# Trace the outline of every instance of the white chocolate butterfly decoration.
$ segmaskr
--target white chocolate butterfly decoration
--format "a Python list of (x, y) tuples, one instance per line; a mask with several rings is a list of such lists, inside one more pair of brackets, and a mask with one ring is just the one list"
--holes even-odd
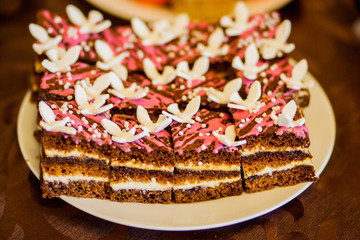
[(46, 51), (53, 48), (58, 48), (58, 44), (62, 41), (62, 36), (59, 35), (53, 38), (49, 37), (47, 32), (46, 29), (39, 25), (32, 23), (29, 26), (29, 30), (31, 34), (38, 42), (39, 43), (34, 43), (32, 46), (34, 51), (39, 55), (40, 55)]
[(180, 14), (178, 14), (175, 18), (173, 22), (172, 22), (168, 31), (172, 33), (174, 36), (174, 38), (178, 37), (187, 33), (188, 32), (187, 28), (190, 22), (190, 19), (188, 15), (184, 13)]
[(92, 33), (98, 33), (103, 31), (111, 26), (111, 24), (110, 20), (104, 20), (102, 15), (99, 11), (95, 10), (91, 10), (88, 15), (88, 18), (86, 18), (79, 8), (75, 7), (76, 6), (69, 4), (66, 8), (66, 12), (69, 18), (72, 23), (79, 26), (79, 32), (83, 34)]
[(198, 95), (190, 101), (183, 112), (180, 112), (179, 108), (177, 103), (170, 104), (167, 109), (170, 113), (166, 112), (167, 111), (162, 111), (162, 114), (180, 123), (188, 123), (192, 124), (196, 122), (191, 118), (197, 113), (198, 109), (199, 111), (200, 103), (201, 99), (199, 95)]
[(90, 83), (84, 80), (78, 81), (77, 80), (77, 84), (80, 84), (85, 91), (87, 95), (88, 100), (94, 99), (96, 97), (101, 94), (104, 90), (108, 88), (113, 80), (112, 79), (116, 78), (116, 76), (113, 72), (109, 72), (100, 76), (95, 80), (93, 84)]
[(199, 57), (195, 62), (193, 67), (190, 71), (189, 66), (189, 65), (187, 61), (182, 61), (177, 64), (176, 69), (177, 76), (178, 76), (187, 80), (187, 87), (190, 88), (192, 87), (192, 81), (195, 80), (205, 81), (205, 77), (204, 74), (208, 71), (210, 64), (209, 59), (206, 57)]
[(229, 147), (234, 146), (239, 146), (245, 144), (246, 144), (246, 140), (235, 141), (236, 135), (235, 125), (231, 125), (226, 128), (225, 133), (224, 135), (219, 133), (218, 131), (214, 131), (212, 132), (215, 137), (223, 144)]
[(108, 119), (104, 118), (103, 120), (102, 118), (101, 124), (110, 135), (112, 135), (111, 139), (116, 142), (119, 143), (126, 143), (133, 142), (142, 138), (150, 135), (148, 131), (144, 128), (142, 129), (143, 131), (137, 134), (136, 133), (136, 128), (134, 127), (127, 131), (124, 128), (123, 130), (114, 122)]
[(160, 84), (165, 85), (171, 82), (175, 79), (176, 75), (176, 73), (175, 69), (171, 66), (165, 66), (163, 71), (162, 74), (159, 73), (155, 65), (149, 58), (145, 58), (143, 61), (143, 65), (144, 71), (147, 77), (151, 80), (153, 85), (155, 85)]
[(189, 17), (185, 14), (181, 14), (176, 17), (174, 22), (170, 23), (169, 21), (164, 19), (162, 20), (156, 21), (151, 24), (152, 28), (150, 30), (145, 22), (138, 18), (131, 18), (131, 24), (133, 30), (138, 37), (142, 39), (142, 44), (146, 46), (149, 45), (161, 45), (169, 42), (181, 35), (187, 32), (187, 27), (189, 23)]
[(217, 28), (209, 37), (208, 41), (208, 45), (206, 47), (204, 44), (200, 43), (197, 45), (197, 49), (200, 51), (201, 55), (207, 57), (211, 57), (222, 56), (227, 54), (229, 50), (229, 45), (225, 44), (223, 45), (224, 41), (225, 43), (225, 38), (223, 30), (221, 28)]
[(95, 49), (97, 53), (103, 61), (97, 61), (96, 66), (104, 70), (111, 70), (116, 73), (116, 74), (120, 79), (124, 81), (127, 79), (128, 73), (126, 67), (122, 65), (122, 61), (127, 57), (129, 57), (129, 53), (127, 52), (123, 52), (116, 56), (115, 56), (113, 51), (111, 48), (105, 41), (101, 40), (96, 40), (95, 45)]
[(224, 87), (223, 91), (219, 91), (213, 88), (209, 88), (207, 91), (207, 95), (209, 99), (217, 103), (221, 104), (225, 104), (229, 103), (230, 96), (234, 93), (238, 92), (240, 90), (242, 83), (242, 82), (241, 78), (237, 78), (228, 82)]
[(89, 99), (85, 91), (82, 86), (78, 84), (79, 85), (75, 85), (75, 100), (81, 113), (83, 114), (92, 115), (100, 114), (101, 113), (109, 110), (113, 108), (113, 104), (108, 104), (104, 106), (104, 105), (109, 97), (109, 94), (104, 94), (98, 95), (93, 99), (89, 100)]
[(228, 15), (224, 16), (220, 19), (220, 23), (222, 27), (226, 28), (225, 33), (229, 36), (236, 36), (241, 34), (249, 28), (249, 22), (248, 24), (249, 16), (249, 12), (244, 2), (239, 1), (235, 6), (234, 13), (234, 21), (232, 16), (228, 16)]
[(286, 104), (283, 108), (281, 113), (277, 116), (276, 117), (275, 113), (271, 113), (270, 116), (278, 126), (282, 126), (290, 128), (301, 126), (305, 124), (305, 118), (303, 118), (303, 117), (295, 121), (293, 120), (296, 112), (297, 108), (296, 104), (294, 100), (292, 100)]
[(53, 111), (44, 101), (40, 101), (38, 106), (40, 114), (42, 118), (42, 119), (39, 123), (41, 127), (47, 131), (63, 132), (64, 133), (72, 135), (75, 135), (77, 131), (76, 130), (75, 128), (68, 126), (65, 125), (70, 121), (70, 117), (66, 117), (61, 120), (56, 120), (56, 117)]
[(272, 59), (276, 57), (276, 56), (280, 57), (285, 53), (289, 53), (295, 49), (295, 45), (291, 43), (291, 44), (286, 43), (291, 31), (291, 22), (288, 20), (284, 20), (278, 27), (275, 33), (275, 37), (271, 39), (262, 39), (261, 42), (260, 51), (264, 59)]
[(132, 83), (130, 87), (129, 88), (125, 88), (121, 79), (117, 77), (118, 76), (113, 73), (112, 72), (111, 81), (111, 85), (112, 89), (109, 89), (108, 92), (122, 99), (137, 99), (145, 97), (149, 91), (148, 87), (143, 88), (139, 86), (138, 87), (136, 83)]
[(243, 63), (239, 56), (237, 56), (233, 59), (232, 63), (232, 67), (238, 70), (244, 71), (244, 75), (247, 79), (252, 80), (256, 79), (258, 74), (259, 73), (263, 71), (268, 67), (268, 66), (267, 62), (259, 66), (257, 66), (259, 61), (259, 54), (257, 49), (254, 43), (251, 43), (247, 48), (245, 52), (245, 62)]
[(255, 82), (251, 85), (247, 98), (244, 100), (242, 99), (238, 92), (233, 93), (230, 97), (228, 107), (243, 110), (247, 110), (250, 112), (256, 112), (265, 104), (258, 101), (260, 99), (261, 95), (261, 85), (259, 81), (253, 81)]
[(147, 128), (150, 133), (155, 133), (161, 131), (167, 127), (168, 126), (169, 126), (172, 121), (172, 119), (162, 114), (160, 114), (160, 115), (156, 123), (155, 123), (151, 120), (147, 110), (142, 106), (140, 105), (138, 105), (137, 110), (137, 119), (140, 123), (143, 126)]
[(75, 63), (78, 59), (81, 50), (81, 46), (77, 45), (70, 48), (65, 52), (59, 51), (58, 49), (54, 48), (47, 51), (46, 54), (47, 55), (49, 59), (46, 59), (41, 62), (41, 64), (44, 68), (53, 73), (58, 72), (63, 72), (70, 71), (71, 69), (71, 65)]
[(308, 69), (308, 65), (306, 60), (304, 59), (303, 59), (296, 64), (292, 70), (291, 75), (291, 77), (287, 77), (283, 72), (280, 76), (280, 77), (286, 84), (289, 89), (293, 89), (298, 90), (303, 88), (307, 88), (308, 89), (312, 87), (313, 87), (314, 83), (311, 79), (304, 81), (304, 79)]

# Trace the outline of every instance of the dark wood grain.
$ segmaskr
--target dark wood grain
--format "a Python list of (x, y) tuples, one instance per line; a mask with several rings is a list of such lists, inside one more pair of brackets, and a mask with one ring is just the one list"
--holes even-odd
[[(311, 0), (293, 1), (280, 11), (283, 17), (291, 20), (293, 29), (290, 41), (297, 45), (293, 55), (296, 60), (307, 58), (310, 71), (320, 83), (328, 95), (335, 112), (337, 128), (335, 147), (329, 163), (318, 181), (302, 194), (284, 206), (268, 214), (246, 222), (226, 227), (208, 230), (184, 232), (168, 232), (144, 230), (115, 224), (92, 216), (77, 209), (58, 199), (49, 200), (41, 198), (39, 182), (29, 170), (20, 152), (17, 140), (16, 129), (17, 114), (23, 97), (28, 87), (28, 79), (31, 73), (33, 61), (32, 38), (28, 31), (28, 24), (35, 21), (35, 14), (37, 10), (44, 8), (62, 13), (68, 3), (73, 3), (85, 11), (93, 8), (84, 1), (52, 0), (0, 0), (0, 158), (0, 239), (124, 239), (173, 240), (196, 239), (229, 239), (233, 240), (248, 239), (360, 239), (360, 233), (360, 115), (360, 39), (356, 39), (353, 29), (353, 24), (360, 15), (353, 0)], [(127, 22), (107, 15), (116, 25)]]

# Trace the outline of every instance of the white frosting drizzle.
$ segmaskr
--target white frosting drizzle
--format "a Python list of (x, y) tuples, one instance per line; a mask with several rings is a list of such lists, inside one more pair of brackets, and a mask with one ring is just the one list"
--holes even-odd
[(225, 32), (226, 32), (227, 35), (232, 36), (240, 35), (250, 27), (249, 22), (248, 24), (250, 14), (246, 6), (243, 2), (239, 1), (235, 6), (234, 13), (234, 19), (233, 21), (233, 17), (228, 15), (224, 16), (220, 19), (220, 23), (222, 27), (226, 28)]
[(232, 64), (233, 67), (238, 70), (242, 70), (244, 72), (244, 76), (249, 79), (252, 80), (256, 79), (258, 74), (259, 73), (263, 71), (268, 67), (267, 63), (262, 64), (261, 66), (257, 66), (259, 61), (259, 54), (257, 49), (254, 43), (251, 43), (247, 48), (245, 52), (245, 63), (243, 63), (239, 56), (237, 56), (233, 59)]
[(176, 77), (176, 73), (175, 69), (171, 66), (168, 65), (164, 67), (163, 73), (161, 75), (158, 71), (155, 65), (149, 58), (145, 58), (143, 61), (143, 65), (144, 71), (147, 77), (151, 80), (154, 85), (160, 84), (165, 85), (172, 82), (175, 78)]
[(260, 47), (260, 51), (264, 59), (272, 59), (276, 57), (277, 56), (281, 57), (283, 53), (289, 53), (295, 49), (295, 45), (291, 43), (290, 45), (286, 43), (291, 31), (291, 22), (288, 20), (284, 20), (278, 27), (275, 34), (275, 37), (271, 39), (265, 39), (267, 38), (262, 39)]
[(189, 65), (187, 61), (182, 61), (177, 64), (176, 69), (177, 76), (181, 77), (187, 80), (187, 87), (190, 88), (192, 87), (192, 81), (195, 80), (200, 80), (204, 82), (205, 78), (204, 74), (206, 74), (209, 68), (210, 63), (208, 58), (206, 57), (199, 57), (195, 62), (193, 67), (192, 70), (189, 69)]
[(196, 122), (191, 118), (197, 113), (198, 109), (199, 111), (200, 103), (201, 99), (199, 95), (198, 95), (189, 102), (183, 112), (180, 112), (179, 108), (177, 103), (170, 104), (167, 109), (170, 113), (163, 111), (162, 113), (168, 117), (178, 122), (183, 123), (188, 123), (192, 124)]
[(98, 33), (103, 31), (111, 26), (111, 24), (110, 20), (105, 20), (104, 21), (103, 16), (100, 12), (95, 10), (91, 10), (88, 15), (88, 18), (86, 18), (79, 8), (75, 7), (76, 6), (69, 4), (71, 5), (67, 5), (66, 10), (68, 17), (72, 23), (79, 26), (79, 32), (83, 34), (92, 33)]
[(142, 44), (146, 46), (147, 45), (161, 45), (167, 43), (180, 36), (187, 32), (187, 27), (189, 23), (189, 19), (188, 15), (184, 14), (180, 14), (175, 18), (174, 22), (170, 22), (164, 19), (162, 20), (156, 21), (151, 24), (151, 30), (147, 25), (147, 24), (140, 19), (136, 18), (131, 19), (131, 25), (135, 33), (138, 37), (142, 39)]
[(224, 42), (226, 42), (223, 30), (221, 28), (217, 28), (209, 37), (208, 41), (208, 45), (206, 47), (204, 44), (200, 43), (197, 45), (197, 49), (201, 52), (201, 55), (207, 57), (211, 57), (222, 56), (227, 54), (229, 50), (229, 45), (225, 44), (223, 45)]
[(287, 77), (283, 72), (280, 76), (281, 80), (282, 80), (287, 83), (286, 84), (289, 89), (293, 89), (298, 90), (304, 88), (309, 88), (313, 87), (314, 83), (311, 79), (304, 81), (304, 78), (306, 74), (308, 69), (308, 65), (306, 60), (304, 59), (303, 59), (296, 64), (292, 70), (291, 75), (291, 77)]
[(295, 121), (293, 121), (297, 108), (296, 104), (294, 100), (291, 100), (284, 106), (281, 113), (277, 116), (276, 117), (275, 113), (271, 113), (270, 116), (274, 121), (274, 123), (278, 125), (278, 126), (282, 126), (286, 127), (291, 128), (304, 125), (305, 123), (305, 118), (301, 118)]
[(103, 112), (107, 111), (113, 108), (113, 104), (108, 104), (104, 106), (104, 105), (109, 97), (109, 94), (101, 94), (97, 95), (92, 99), (88, 97), (86, 92), (81, 85), (75, 85), (75, 100), (78, 105), (79, 109), (82, 114), (93, 115), (99, 114)]
[(234, 146), (239, 146), (245, 144), (246, 144), (246, 140), (235, 141), (236, 136), (236, 132), (235, 125), (230, 125), (232, 126), (227, 127), (225, 131), (225, 134), (220, 134), (216, 131), (214, 131), (212, 132), (215, 137), (217, 137), (220, 142), (225, 145), (229, 147)]
[(238, 92), (240, 89), (242, 84), (242, 80), (241, 78), (237, 78), (228, 82), (224, 87), (223, 91), (219, 91), (213, 88), (212, 87), (207, 89), (207, 95), (209, 99), (217, 103), (221, 104), (225, 104), (229, 103), (230, 96), (234, 93)]
[(46, 29), (39, 25), (32, 23), (29, 26), (29, 30), (31, 34), (38, 42), (33, 44), (32, 46), (34, 51), (39, 55), (48, 50), (53, 48), (57, 48), (59, 43), (62, 41), (62, 36), (59, 35), (53, 38), (49, 37), (47, 32)]
[(112, 140), (119, 143), (133, 142), (146, 136), (149, 136), (149, 132), (146, 128), (142, 128), (143, 131), (137, 134), (135, 134), (136, 132), (136, 128), (134, 127), (127, 131), (124, 128), (123, 130), (114, 122), (105, 118), (101, 120), (102, 125), (109, 134), (112, 135)]
[(138, 105), (137, 110), (137, 119), (143, 127), (146, 127), (150, 133), (155, 133), (160, 131), (164, 129), (168, 126), (169, 126), (172, 121), (172, 119), (162, 114), (160, 114), (160, 115), (156, 123), (155, 123), (151, 120), (147, 110), (142, 106), (140, 105)]
[(39, 123), (41, 127), (47, 131), (49, 131), (62, 132), (67, 134), (74, 135), (77, 133), (76, 129), (72, 127), (66, 126), (67, 123), (70, 122), (70, 118), (66, 117), (61, 120), (55, 120), (56, 116), (51, 108), (44, 101), (40, 101), (38, 106), (40, 115), (41, 115), (42, 119)]
[(261, 85), (259, 81), (254, 81), (254, 82), (251, 86), (247, 97), (246, 100), (242, 99), (238, 92), (233, 93), (230, 97), (228, 107), (243, 110), (247, 110), (250, 112), (256, 112), (265, 104), (258, 101), (260, 99), (261, 95)]
[(127, 79), (128, 73), (127, 68), (121, 64), (123, 60), (127, 57), (129, 57), (129, 53), (127, 52), (123, 52), (116, 56), (115, 56), (113, 51), (111, 48), (105, 41), (101, 40), (96, 40), (95, 45), (95, 50), (100, 57), (103, 61), (98, 61), (95, 65), (101, 69), (106, 70), (112, 69), (110, 70), (114, 71), (119, 78), (124, 81)]
[(70, 66), (75, 63), (78, 59), (81, 50), (81, 46), (77, 45), (70, 48), (65, 52), (59, 51), (59, 49), (55, 48), (49, 49), (46, 53), (49, 59), (46, 59), (41, 62), (41, 64), (44, 68), (53, 73), (57, 72), (61, 72), (70, 71), (71, 67)]

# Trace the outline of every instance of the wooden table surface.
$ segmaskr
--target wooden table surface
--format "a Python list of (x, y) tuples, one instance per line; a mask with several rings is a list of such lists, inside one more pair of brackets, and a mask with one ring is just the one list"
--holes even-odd
[[(32, 70), (33, 59), (32, 38), (28, 31), (28, 24), (35, 21), (35, 12), (43, 7), (63, 14), (66, 5), (71, 2), (85, 11), (94, 8), (81, 0), (0, 0), (0, 151), (0, 239), (130, 239), (160, 240), (167, 239), (234, 239), (360, 239), (360, 69), (360, 39), (356, 39), (353, 29), (354, 22), (360, 17), (353, 0), (311, 0), (293, 1), (280, 11), (283, 18), (291, 19), (293, 28), (290, 41), (296, 43), (296, 48), (292, 55), (298, 60), (306, 58), (309, 64), (309, 70), (323, 87), (331, 102), (335, 113), (337, 126), (335, 146), (330, 161), (317, 182), (312, 185), (303, 193), (287, 204), (263, 216), (239, 224), (215, 229), (197, 231), (179, 232), (153, 231), (125, 226), (103, 220), (81, 211), (59, 199), (41, 199), (40, 183), (27, 166), (19, 148), (16, 129), (18, 110), (29, 85), (28, 80)], [(115, 25), (125, 22), (106, 15)]]

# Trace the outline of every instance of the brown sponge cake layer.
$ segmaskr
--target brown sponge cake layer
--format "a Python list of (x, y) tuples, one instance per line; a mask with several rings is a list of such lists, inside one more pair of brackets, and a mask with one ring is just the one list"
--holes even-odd
[(176, 187), (176, 185), (189, 184), (197, 184), (201, 185), (202, 182), (214, 181), (218, 181), (226, 179), (232, 179), (239, 178), (240, 176), (240, 171), (197, 171), (185, 170), (175, 169), (174, 178), (174, 183)]
[(213, 145), (211, 145), (207, 150), (200, 152), (202, 153), (198, 153), (195, 151), (184, 151), (184, 153), (176, 158), (176, 162), (175, 166), (180, 165), (188, 165), (192, 164), (197, 165), (199, 164), (204, 165), (210, 164), (214, 166), (221, 165), (239, 165), (241, 153), (238, 151), (230, 151), (226, 149), (221, 149), (218, 153), (214, 154), (213, 151)]
[(231, 196), (236, 196), (242, 194), (242, 181), (240, 180), (238, 181), (230, 182), (226, 183), (222, 183), (215, 187), (203, 187), (199, 186), (189, 189), (173, 189), (173, 201), (177, 203), (189, 203), (207, 200), (214, 199)]
[(111, 173), (110, 179), (111, 183), (126, 182), (128, 182), (130, 178), (132, 182), (136, 182), (143, 183), (148, 183), (154, 181), (155, 178), (156, 182), (156, 183), (164, 185), (173, 182), (173, 171), (167, 172), (168, 171), (146, 170), (133, 168), (119, 167), (113, 167)]
[(314, 170), (313, 166), (307, 165), (300, 165), (302, 166), (297, 166), (291, 169), (286, 170), (282, 171), (275, 171), (270, 174), (261, 175), (257, 175), (244, 179), (245, 192), (250, 193), (272, 189), (276, 186), (288, 186), (297, 184), (303, 182), (307, 182), (316, 180), (318, 178), (314, 174)]
[(295, 134), (291, 132), (284, 132), (280, 135), (276, 134), (277, 127), (271, 127), (265, 131), (267, 132), (262, 133), (258, 135), (252, 135), (245, 137), (247, 142), (245, 147), (241, 150), (250, 150), (253, 148), (257, 148), (260, 146), (264, 148), (300, 148), (298, 147), (307, 148), (310, 146), (310, 139), (307, 133), (305, 137), (300, 137)]
[(114, 191), (113, 188), (110, 192), (110, 198), (112, 201), (125, 202), (130, 202), (151, 203), (170, 203), (172, 194), (171, 190), (165, 191), (146, 190), (132, 189), (126, 190), (122, 190)]
[(63, 195), (67, 196), (87, 198), (91, 198), (108, 199), (109, 197), (109, 183), (107, 182), (95, 181), (91, 180), (89, 181), (85, 180), (73, 181), (69, 181), (68, 183), (58, 182), (59, 181), (52, 182), (41, 180), (42, 196), (45, 197), (51, 198), (55, 197), (59, 197)]
[(165, 149), (155, 149), (157, 150), (149, 153), (145, 150), (133, 149), (129, 152), (124, 152), (119, 149), (113, 149), (110, 154), (111, 160), (111, 166), (125, 166), (129, 164), (134, 165), (145, 165), (152, 166), (158, 168), (173, 168), (174, 164), (175, 154)]
[(43, 158), (41, 165), (42, 171), (44, 174), (48, 174), (54, 176), (67, 176), (78, 175), (80, 174), (86, 176), (99, 177), (108, 178), (110, 171), (110, 166), (105, 163), (105, 161), (101, 161), (93, 159), (89, 159), (85, 158), (84, 159), (72, 158), (67, 158), (56, 157), (52, 158)]

